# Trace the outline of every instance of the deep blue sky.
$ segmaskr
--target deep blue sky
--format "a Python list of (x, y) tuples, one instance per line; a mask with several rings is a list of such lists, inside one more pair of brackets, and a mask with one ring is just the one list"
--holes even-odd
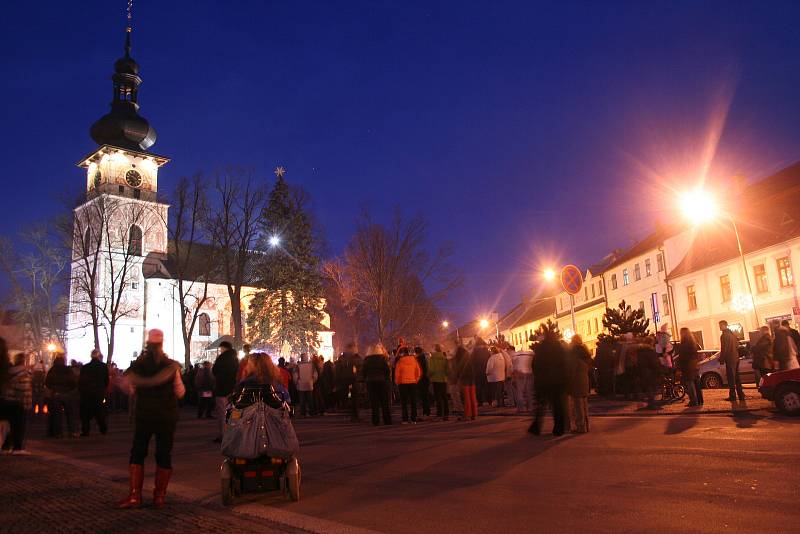
[[(554, 260), (586, 265), (650, 230), (656, 217), (668, 217), (673, 201), (667, 187), (679, 189), (695, 181), (712, 154), (710, 176), (722, 177), (741, 172), (752, 180), (800, 159), (800, 35), (798, 2), (378, 2), (230, 2), (137, 0), (134, 9), (133, 57), (142, 65), (141, 110), (159, 132), (153, 151), (173, 159), (161, 172), (160, 188), (169, 191), (179, 176), (231, 165), (249, 167), (268, 179), (277, 164), (287, 167), (289, 181), (307, 188), (332, 253), (341, 251), (352, 229), (354, 216), (364, 204), (379, 215), (399, 205), (409, 214), (422, 214), (430, 220), (431, 241), (452, 240), (467, 282), (446, 313), (461, 320), (518, 302), (541, 264)], [(86, 183), (75, 162), (94, 148), (88, 127), (109, 108), (111, 67), (122, 51), (124, 1), (87, 0), (80, 2), (16, 2), (5, 6), (0, 24), (2, 128), (0, 135), (0, 172), (7, 186), (0, 198), (0, 232), (8, 234), (58, 208), (57, 192)], [(718, 149), (710, 142), (721, 131)]]

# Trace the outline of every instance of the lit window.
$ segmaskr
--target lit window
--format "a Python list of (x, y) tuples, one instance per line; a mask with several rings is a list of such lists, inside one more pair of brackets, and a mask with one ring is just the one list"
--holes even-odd
[(780, 285), (782, 288), (789, 287), (793, 286), (793, 275), (791, 265), (791, 261), (789, 257), (784, 257), (777, 260), (777, 264), (779, 275)]
[(765, 265), (761, 264), (753, 266), (753, 272), (755, 280), (756, 287), (758, 293), (764, 293), (768, 291), (767, 278), (766, 274)]
[(688, 285), (687, 288), (687, 292), (688, 310), (697, 310), (697, 303), (695, 287), (694, 285)]
[(669, 307), (668, 295), (666, 294), (662, 294), (663, 314), (664, 316), (668, 316), (670, 314)]
[(657, 256), (657, 268), (658, 272), (660, 272), (664, 271), (664, 262), (662, 253), (659, 252)]
[(729, 302), (731, 299), (731, 286), (730, 279), (729, 275), (720, 276), (720, 286), (721, 292), (722, 302)]
[(129, 231), (128, 248), (128, 255), (142, 256), (142, 229), (138, 226), (134, 225), (131, 226)]
[(634, 270), (635, 280), (637, 281), (641, 280), (641, 271), (640, 264), (636, 262)]
[(211, 322), (209, 317), (207, 313), (203, 313), (198, 316), (198, 334), (201, 336), (211, 336)]
[(591, 290), (592, 298), (593, 300), (596, 296), (596, 292), (595, 285), (593, 284), (591, 284)]
[(649, 258), (645, 260), (645, 276), (649, 277), (652, 273), (651, 270), (651, 261)]
[(612, 274), (611, 277), (611, 282), (612, 290), (616, 290), (618, 287), (616, 274)]
[(630, 282), (628, 269), (623, 269), (623, 285), (627, 286)]

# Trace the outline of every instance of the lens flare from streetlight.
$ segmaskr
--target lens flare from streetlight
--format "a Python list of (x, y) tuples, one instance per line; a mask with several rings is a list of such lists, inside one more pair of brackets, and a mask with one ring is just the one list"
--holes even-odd
[(489, 324), (489, 321), (486, 319), (481, 319), (479, 323), (481, 329), (484, 329), (488, 328)]
[(280, 237), (276, 235), (274, 235), (269, 238), (269, 245), (274, 248), (280, 245), (281, 241)]
[(716, 200), (712, 194), (702, 189), (696, 189), (682, 194), (680, 198), (680, 207), (686, 219), (695, 225), (703, 224), (712, 220), (718, 215), (719, 208)]
[(572, 337), (575, 335), (573, 330), (568, 327), (564, 329), (563, 334), (563, 340), (568, 342), (571, 341)]
[(50, 352), (54, 352), (57, 348), (57, 346), (53, 343), (49, 343), (47, 346), (47, 350)]
[(442, 326), (445, 329), (449, 327), (449, 321), (445, 320), (441, 322)]
[(556, 277), (556, 273), (554, 269), (548, 268), (543, 271), (543, 275), (544, 279), (548, 282), (552, 282)]

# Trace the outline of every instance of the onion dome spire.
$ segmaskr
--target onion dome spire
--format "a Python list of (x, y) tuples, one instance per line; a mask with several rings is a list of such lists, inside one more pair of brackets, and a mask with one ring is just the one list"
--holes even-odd
[(111, 103), (111, 111), (92, 125), (90, 132), (93, 139), (100, 145), (106, 144), (121, 148), (140, 151), (145, 151), (155, 143), (157, 135), (155, 131), (146, 119), (139, 115), (138, 90), (142, 80), (139, 76), (139, 66), (131, 56), (131, 37), (130, 10), (126, 30), (124, 56), (115, 62), (115, 71), (111, 78), (113, 83), (113, 99)]

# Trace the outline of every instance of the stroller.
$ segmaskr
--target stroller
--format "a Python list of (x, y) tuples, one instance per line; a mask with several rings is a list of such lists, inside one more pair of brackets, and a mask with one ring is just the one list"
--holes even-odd
[(245, 386), (234, 393), (226, 415), (226, 426), (222, 444), (222, 452), (225, 457), (221, 465), (221, 497), (224, 505), (231, 505), (235, 497), (247, 493), (279, 491), (288, 499), (299, 502), (301, 476), (300, 467), (297, 457), (299, 446), (290, 418), (290, 409), (275, 393), (271, 386)]

